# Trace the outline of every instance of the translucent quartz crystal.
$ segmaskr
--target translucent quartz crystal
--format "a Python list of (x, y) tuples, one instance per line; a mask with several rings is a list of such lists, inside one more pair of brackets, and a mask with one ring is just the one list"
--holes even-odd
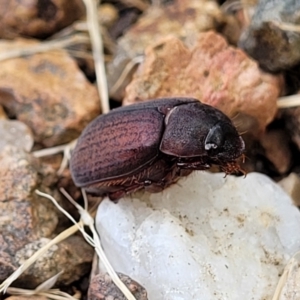
[(193, 299), (210, 300), (271, 299), (280, 276), (287, 261), (294, 253), (300, 250), (300, 213), (283, 190), (266, 176), (255, 173), (248, 174), (246, 178), (230, 176), (224, 178), (224, 174), (211, 174), (207, 172), (194, 172), (193, 174), (161, 193), (155, 194), (141, 193), (122, 199), (116, 204), (106, 199), (99, 206), (96, 219), (97, 228), (105, 251), (115, 270), (128, 275), (146, 288), (150, 300), (188, 300)]

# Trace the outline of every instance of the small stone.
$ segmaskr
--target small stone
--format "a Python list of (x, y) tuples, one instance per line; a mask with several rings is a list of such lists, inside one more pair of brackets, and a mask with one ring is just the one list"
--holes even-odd
[(292, 161), (292, 155), (290, 147), (290, 141), (286, 131), (282, 130), (269, 130), (260, 138), (260, 142), (265, 151), (265, 154), (268, 159), (272, 163), (279, 174), (284, 174), (290, 169)]
[(147, 48), (144, 61), (139, 67), (134, 76), (132, 82), (126, 87), (126, 94), (123, 104), (127, 105), (144, 100), (162, 97), (178, 96), (193, 97), (198, 99), (202, 102), (216, 107), (232, 118), (237, 117), (238, 128), (240, 132), (248, 131), (254, 134), (263, 131), (267, 125), (272, 121), (277, 111), (276, 102), (281, 90), (282, 80), (280, 76), (275, 76), (262, 72), (255, 61), (249, 58), (244, 52), (239, 49), (229, 46), (223, 37), (211, 31), (206, 33), (202, 33), (191, 50), (185, 47), (181, 41), (173, 37), (164, 39), (155, 46)]
[[(72, 236), (67, 239), (53, 246), (44, 254), (27, 270), (23, 273), (21, 278), (17, 280), (15, 284), (20, 287), (34, 288), (39, 284), (44, 282), (48, 279), (63, 271), (61, 275), (58, 277), (55, 285), (68, 285), (73, 282), (78, 280), (90, 271), (91, 263), (94, 251), (83, 239), (81, 236)], [(28, 259), (37, 251), (52, 240), (48, 238), (41, 238), (25, 245), (15, 253), (15, 260), (18, 265), (20, 265)]]
[[(183, 41), (185, 45), (192, 46), (198, 38), (199, 33), (205, 31), (216, 28), (224, 24), (226, 20), (221, 10), (215, 1), (197, 0), (176, 0), (161, 6), (151, 5), (131, 28), (121, 37), (117, 40), (117, 48), (112, 63), (108, 64), (107, 71), (108, 81), (111, 97), (121, 100), (124, 96), (124, 89), (128, 82), (127, 80), (116, 90), (112, 91), (111, 89), (117, 81), (128, 63), (133, 59), (144, 54), (146, 48), (156, 43), (163, 38), (169, 35), (176, 37)], [(133, 73), (128, 73), (130, 79)]]
[(4, 147), (9, 144), (28, 152), (30, 151), (34, 143), (32, 133), (30, 129), (23, 123), (19, 121), (11, 120), (1, 120), (0, 118), (0, 134), (1, 138), (0, 143), (0, 150)]
[[(0, 72), (0, 103), (4, 106), (10, 117), (14, 117), (23, 122), (30, 127), (34, 135), (35, 142), (40, 143), (47, 147), (66, 143), (78, 137), (86, 125), (100, 113), (100, 106), (99, 99), (96, 87), (89, 83), (85, 76), (79, 69), (74, 60), (63, 50), (55, 50), (20, 58), (11, 59), (2, 62)], [(36, 43), (32, 41), (16, 40), (14, 41), (5, 41), (0, 42), (0, 51), (9, 51), (14, 48), (31, 46)]]
[(110, 27), (112, 26), (114, 22), (118, 19), (119, 15), (118, 16), (118, 11), (114, 5), (107, 3), (103, 3), (105, 4), (100, 5), (98, 11), (99, 20), (102, 25), (109, 28)]
[(275, 183), (266, 176), (256, 173), (248, 174), (246, 178), (230, 176), (224, 178), (224, 174), (213, 174), (206, 172), (196, 172), (160, 193), (154, 194), (141, 193), (122, 199), (116, 204), (106, 199), (99, 206), (96, 218), (96, 225), (105, 252), (114, 269), (133, 278), (146, 288), (149, 299), (161, 300), (170, 299), (199, 299), (203, 300), (220, 299), (229, 299), (233, 300), (248, 299), (250, 294), (252, 299), (272, 299), (280, 276), (289, 259), (300, 250), (300, 212), (293, 204), (289, 196)]
[(296, 27), (300, 25), (300, 17), (299, 13), (300, 7), (300, 2), (293, 0), (260, 0), (257, 5), (249, 27), (245, 30), (240, 39), (239, 45), (243, 49), (251, 56), (258, 61), (261, 66), (267, 70), (272, 71), (277, 71), (289, 69), (300, 63), (300, 54), (299, 50), (300, 46), (300, 36), (295, 29), (289, 28), (281, 28), (281, 26)]
[[(99, 274), (93, 277), (89, 287), (88, 296), (88, 300), (125, 300), (127, 299), (119, 289), (113, 282), (108, 274)], [(147, 293), (145, 289), (139, 284), (133, 280), (129, 277), (120, 273), (117, 273), (120, 279), (127, 287), (134, 296), (136, 300), (147, 300)]]
[(71, 1), (67, 0), (49, 0), (45, 1), (29, 0), (2, 0), (0, 3), (0, 37), (2, 38), (11, 39), (17, 36), (24, 36), (40, 38), (44, 38), (53, 34), (59, 30), (69, 25), (84, 15), (85, 9), (83, 2), (80, 0), (75, 0)]
[(48, 236), (52, 234), (58, 222), (57, 212), (51, 203), (45, 199), (41, 199), (35, 194), (34, 190), (39, 187), (45, 189), (47, 188), (39, 185), (41, 180), (39, 172), (40, 167), (38, 161), (29, 154), (18, 148), (8, 145), (0, 150), (0, 179), (0, 229), (0, 281), (5, 280), (18, 266), (15, 261), (15, 255), (17, 251), (40, 236)]
[[(20, 148), (17, 148), (11, 145), (7, 145), (0, 149), (0, 228), (0, 282), (3, 282), (10, 275), (28, 258), (49, 241), (57, 234), (56, 230), (60, 224), (60, 213), (50, 200), (41, 197), (36, 194), (34, 190), (38, 189), (51, 195), (54, 194), (56, 199), (61, 203), (61, 199), (57, 197), (57, 192), (49, 188), (45, 183), (47, 181), (45, 172), (50, 170), (41, 165), (38, 160)], [(68, 284), (75, 281), (88, 272), (93, 255), (93, 249), (79, 236), (73, 236), (57, 245), (53, 246), (47, 254), (18, 278), (14, 283), (16, 287), (35, 288), (40, 284), (63, 270), (65, 272), (58, 278), (57, 284)]]
[(293, 200), (295, 205), (298, 206), (300, 206), (300, 180), (299, 176), (295, 173), (290, 173), (289, 176), (288, 176), (283, 179), (278, 183)]

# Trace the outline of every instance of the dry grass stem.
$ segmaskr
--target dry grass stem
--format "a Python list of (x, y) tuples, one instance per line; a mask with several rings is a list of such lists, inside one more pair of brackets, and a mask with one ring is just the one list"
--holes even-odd
[(7, 292), (11, 295), (21, 296), (25, 296), (30, 298), (30, 296), (37, 296), (46, 297), (47, 299), (60, 300), (77, 300), (81, 298), (79, 297), (74, 297), (68, 294), (57, 289), (52, 289), (45, 291), (41, 291), (31, 290), (16, 288), (8, 288)]
[(242, 5), (244, 18), (245, 22), (245, 25), (249, 25), (251, 22), (251, 18), (254, 12), (253, 9), (257, 3), (257, 1), (255, 0), (240, 0)]
[(66, 38), (54, 40), (38, 43), (34, 45), (26, 47), (20, 49), (16, 49), (10, 50), (6, 52), (0, 53), (0, 61), (3, 61), (9, 59), (26, 56), (49, 51), (55, 49), (59, 49), (64, 48), (71, 45), (82, 43), (86, 44), (89, 43), (89, 38), (86, 36), (81, 34), (77, 34)]
[(40, 150), (39, 150), (32, 152), (33, 156), (34, 156), (38, 158), (48, 156), (57, 154), (65, 151), (66, 148), (74, 148), (76, 144), (77, 140), (74, 140), (69, 143), (53, 147)]
[[(121, 281), (108, 260), (102, 248), (101, 242), (97, 232), (94, 225), (94, 219), (87, 210), (87, 207), (84, 209), (78, 204), (68, 195), (64, 189), (60, 189), (61, 191), (71, 202), (78, 210), (80, 214), (82, 223), (88, 227), (92, 233), (92, 237), (90, 237), (85, 231), (83, 226), (79, 229), (88, 243), (94, 247), (97, 254), (104, 265), (108, 273), (115, 284), (121, 291), (128, 300), (136, 300), (135, 298), (122, 281)], [(60, 207), (59, 209), (73, 222), (75, 222), (73, 218), (65, 211)], [(52, 198), (51, 200), (53, 203), (53, 198), (48, 195), (47, 198)], [(85, 206), (87, 206), (87, 201), (85, 199)], [(85, 192), (83, 193), (84, 197), (86, 197)], [(55, 205), (58, 206), (58, 204), (56, 201)]]
[(119, 78), (118, 79), (111, 88), (110, 90), (110, 94), (112, 95), (120, 88), (127, 77), (128, 75), (136, 65), (141, 63), (143, 61), (144, 57), (142, 56), (138, 56), (129, 61), (123, 70)]
[(68, 166), (69, 160), (71, 156), (71, 151), (75, 148), (77, 141), (77, 139), (76, 139), (67, 144), (61, 145), (54, 147), (39, 150), (32, 152), (33, 156), (38, 158), (48, 156), (57, 154), (63, 152), (63, 158), (59, 169), (57, 172), (58, 175), (61, 175), (67, 166)]
[(278, 98), (277, 103), (277, 107), (280, 108), (285, 108), (296, 107), (300, 106), (300, 94), (294, 94), (296, 95), (287, 96)]
[[(113, 53), (116, 51), (116, 44), (105, 27), (101, 26), (100, 29), (102, 36), (104, 46), (108, 51), (108, 52), (112, 54)], [(106, 57), (105, 55), (104, 58)]]
[(103, 51), (103, 44), (102, 40), (100, 27), (99, 25), (97, 9), (97, 5), (95, 0), (84, 0), (86, 8), (87, 14), (87, 23), (90, 36), (95, 66), (95, 70), (97, 81), (97, 85), (99, 93), (101, 100), (102, 112), (105, 113), (109, 112), (109, 104), (108, 89), (107, 84), (105, 67)]
[(234, 13), (238, 11), (243, 10), (244, 17), (246, 18), (245, 21), (249, 24), (251, 16), (253, 13), (253, 9), (257, 3), (257, 1), (255, 0), (226, 0), (221, 6), (222, 11), (223, 11), (226, 13)]
[[(65, 38), (69, 36), (78, 35), (86, 36), (88, 40), (88, 44), (90, 45), (90, 39), (87, 35), (87, 34), (89, 30), (87, 22), (83, 20), (78, 20), (80, 21), (77, 21), (71, 25), (63, 29), (57, 33), (51, 36), (52, 41), (61, 39)], [(100, 28), (99, 29), (102, 35), (103, 41), (104, 46), (107, 48), (112, 52), (115, 48), (115, 44), (114, 42), (107, 31), (106, 27), (101, 25), (101, 20), (99, 20), (100, 24)]]
[(79, 58), (90, 60), (93, 59), (92, 54), (88, 52), (81, 50), (76, 50), (66, 49), (69, 54), (74, 57)]
[(90, 278), (93, 279), (99, 272), (99, 259), (97, 254), (95, 251), (92, 263), (92, 266), (90, 274)]
[(64, 292), (62, 292), (57, 289), (52, 289), (56, 282), (58, 278), (63, 272), (62, 270), (61, 272), (52, 277), (41, 284), (33, 290), (24, 289), (11, 287), (8, 288), (7, 291), (10, 295), (19, 295), (29, 297), (34, 295), (37, 296), (44, 296), (50, 299), (66, 300), (67, 299), (74, 300), (78, 300), (80, 297), (80, 295), (72, 296)]
[[(284, 269), (284, 271), (280, 278), (278, 283), (274, 294), (272, 298), (272, 300), (279, 300), (288, 299), (284, 293), (284, 290), (287, 285), (289, 281), (295, 280), (296, 276), (295, 272), (299, 272), (300, 256), (300, 252), (297, 252), (289, 261)], [(298, 283), (294, 284), (298, 287), (296, 291), (295, 288), (291, 291), (287, 291), (285, 292), (290, 292), (295, 295), (299, 295), (300, 288), (299, 287)], [(296, 298), (292, 298), (295, 299), (299, 299), (297, 296)]]
[(279, 28), (284, 31), (290, 31), (300, 33), (300, 25), (295, 25), (297, 24), (283, 22), (277, 21), (272, 21), (273, 24)]
[(76, 22), (72, 25), (71, 25), (73, 28), (73, 30), (85, 32), (88, 32), (88, 26), (86, 21), (78, 21)]
[(237, 11), (241, 9), (242, 9), (242, 4), (240, 0), (227, 0), (221, 5), (221, 9), (226, 13), (232, 13)]
[(86, 21), (82, 20), (77, 20), (79, 21), (76, 21), (69, 26), (64, 28), (58, 32), (53, 34), (50, 39), (52, 40), (56, 40), (60, 39), (65, 38), (68, 36), (75, 35), (81, 32), (88, 38), (90, 44), (90, 40), (87, 34), (88, 29), (87, 28)]
[(35, 291), (46, 291), (52, 289), (60, 275), (64, 272), (62, 271), (59, 272), (59, 273), (53, 276), (41, 284), (39, 286), (35, 288)]
[(69, 161), (71, 157), (71, 153), (74, 148), (75, 148), (77, 141), (76, 139), (67, 145), (63, 151), (63, 158), (61, 162), (59, 170), (57, 172), (58, 176), (59, 174), (60, 176), (67, 167), (69, 163)]
[(86, 194), (85, 189), (81, 188), (82, 196), (83, 194), (84, 204), (84, 208), (87, 212), (88, 210), (88, 199)]

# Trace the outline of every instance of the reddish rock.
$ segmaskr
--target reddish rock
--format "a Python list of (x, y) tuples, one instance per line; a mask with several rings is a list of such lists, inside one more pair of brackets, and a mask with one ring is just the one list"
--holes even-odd
[[(152, 4), (131, 28), (121, 37), (117, 40), (117, 49), (115, 53), (113, 61), (109, 64), (107, 69), (108, 77), (108, 84), (110, 88), (111, 96), (116, 99), (122, 99), (124, 95), (124, 89), (128, 81), (124, 80), (124, 84), (117, 89), (111, 90), (119, 78), (125, 67), (130, 61), (138, 56), (143, 55), (146, 48), (156, 43), (161, 39), (169, 35), (175, 36), (184, 42), (188, 46), (194, 45), (198, 38), (199, 33), (201, 32), (220, 27), (226, 23), (226, 19), (216, 2), (204, 0), (176, 0), (164, 5), (157, 6)], [(133, 75), (129, 72), (129, 79)]]
[(150, 6), (144, 14), (140, 17), (138, 21), (123, 37), (118, 40), (118, 44), (129, 53), (131, 57), (133, 57), (138, 54), (142, 54), (146, 48), (167, 35), (176, 36), (186, 44), (191, 46), (195, 45), (200, 32), (206, 31), (211, 29), (215, 29), (219, 25), (225, 23), (225, 17), (215, 1), (199, 0), (175, 0), (172, 4), (161, 6)]
[[(96, 87), (89, 83), (72, 58), (63, 50), (56, 50), (24, 57), (12, 59), (1, 62), (0, 77), (0, 104), (4, 105), (10, 117), (15, 117), (29, 126), (34, 134), (35, 141), (49, 147), (68, 142), (78, 137), (85, 125), (100, 113), (100, 105)], [(0, 51), (8, 51), (20, 47), (33, 46), (34, 42), (26, 42), (22, 40), (11, 42), (0, 42)]]
[(77, 20), (85, 14), (85, 8), (82, 0), (75, 0), (71, 1), (67, 0), (49, 0), (45, 1), (39, 0), (2, 0), (0, 3), (0, 37), (9, 39), (18, 36), (26, 36), (42, 38), (46, 37), (67, 26)]
[[(125, 300), (127, 299), (119, 289), (112, 281), (108, 274), (97, 274), (92, 280), (89, 287), (88, 296), (88, 300), (104, 300), (108, 299), (115, 300)], [(123, 283), (124, 283), (134, 296), (138, 300), (147, 300), (147, 293), (145, 289), (139, 284), (127, 276), (119, 273), (119, 277)]]
[(281, 76), (270, 75), (261, 71), (256, 62), (248, 57), (242, 50), (229, 46), (223, 37), (213, 32), (201, 33), (194, 47), (190, 50), (177, 38), (171, 37), (163, 40), (155, 46), (147, 48), (145, 59), (136, 72), (132, 81), (126, 88), (125, 105), (148, 99), (171, 96), (187, 96), (194, 97), (203, 102), (218, 108), (231, 117), (239, 116), (240, 123), (238, 127), (239, 131), (247, 130), (256, 133), (262, 131), (273, 119), (277, 110), (276, 101), (281, 91)]

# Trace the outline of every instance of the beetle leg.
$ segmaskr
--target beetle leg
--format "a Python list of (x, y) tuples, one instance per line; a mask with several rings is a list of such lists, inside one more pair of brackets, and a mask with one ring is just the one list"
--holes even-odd
[(234, 173), (242, 173), (245, 177), (247, 173), (247, 172), (241, 168), (239, 164), (235, 161), (234, 162), (230, 162), (226, 164), (220, 166), (221, 171), (225, 172), (226, 175)]
[(124, 190), (121, 190), (111, 193), (108, 194), (109, 199), (114, 202), (117, 203), (120, 198), (124, 197), (126, 193), (125, 192)]
[(164, 175), (160, 180), (152, 182), (150, 186), (145, 186), (145, 190), (149, 192), (155, 193), (160, 192), (171, 185), (177, 182), (180, 177), (183, 177), (188, 175), (193, 171), (189, 169), (182, 169), (177, 166), (177, 163), (174, 163), (173, 165), (168, 168)]
[(128, 187), (122, 188), (121, 189), (114, 192), (109, 193), (108, 196), (112, 201), (116, 202), (121, 198), (127, 195), (128, 194), (135, 192), (143, 188), (143, 184), (135, 184), (137, 185), (132, 185)]

